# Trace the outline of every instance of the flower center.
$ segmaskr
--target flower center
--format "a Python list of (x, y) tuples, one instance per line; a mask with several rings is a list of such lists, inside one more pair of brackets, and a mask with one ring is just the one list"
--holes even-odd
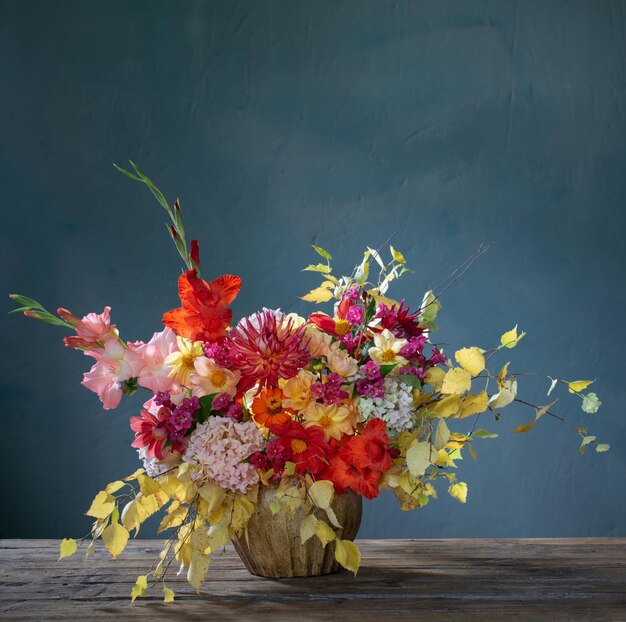
[(388, 349), (383, 351), (382, 356), (382, 360), (386, 362), (392, 362), (394, 361), (396, 357), (396, 353), (392, 349)]
[(332, 418), (329, 415), (325, 414), (320, 418), (318, 424), (319, 422), (320, 427), (325, 428), (332, 426), (333, 422)]
[(300, 454), (306, 451), (307, 447), (307, 443), (301, 439), (291, 439), (291, 448), (294, 454)]
[(338, 336), (344, 336), (350, 329), (350, 323), (345, 319), (339, 319), (335, 321), (335, 331)]
[(266, 404), (268, 412), (273, 415), (278, 413), (282, 411), (282, 402), (280, 398), (276, 397), (271, 397), (267, 399)]
[(217, 387), (223, 387), (226, 382), (226, 375), (224, 371), (220, 370), (214, 370), (211, 374), (210, 378), (213, 385)]
[(194, 369), (194, 363), (195, 357), (191, 354), (185, 354), (182, 358), (182, 366), (188, 369)]

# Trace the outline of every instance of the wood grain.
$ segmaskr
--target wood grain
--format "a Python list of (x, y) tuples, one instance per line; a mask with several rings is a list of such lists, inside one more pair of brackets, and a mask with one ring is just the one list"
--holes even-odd
[(58, 541), (0, 540), (0, 620), (186, 620), (339, 620), (343, 622), (388, 619), (468, 622), (509, 620), (626, 621), (626, 538), (600, 538), (596, 539), (491, 539), (359, 541), (363, 555), (362, 566), (357, 578), (346, 572), (316, 578), (264, 579), (249, 574), (232, 548), (215, 558), (201, 596), (196, 596), (182, 577), (173, 577), (168, 583), (176, 592), (176, 603), (169, 605), (162, 604), (158, 586), (149, 598), (130, 604), (129, 593), (137, 575), (145, 573), (160, 550), (158, 541), (142, 540), (130, 542), (122, 558), (112, 561), (101, 547), (90, 561), (84, 560), (84, 548), (71, 558), (58, 562)]

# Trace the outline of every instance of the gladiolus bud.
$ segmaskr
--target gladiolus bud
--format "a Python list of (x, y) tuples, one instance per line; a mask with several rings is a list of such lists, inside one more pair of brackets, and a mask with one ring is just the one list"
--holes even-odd
[(178, 240), (178, 235), (176, 230), (174, 226), (173, 225), (169, 225), (172, 236), (175, 242), (179, 241)]
[(58, 308), (57, 313), (61, 318), (72, 326), (76, 326), (81, 320), (73, 314), (68, 310), (64, 308)]
[(190, 247), (190, 257), (194, 265), (194, 266), (198, 267), (200, 263), (199, 250), (199, 245), (198, 240), (192, 240)]

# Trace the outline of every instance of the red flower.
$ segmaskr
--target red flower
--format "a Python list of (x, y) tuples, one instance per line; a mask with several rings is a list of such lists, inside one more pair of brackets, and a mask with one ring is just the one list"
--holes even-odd
[(321, 427), (315, 426), (308, 428), (297, 422), (291, 421), (285, 424), (270, 426), (271, 433), (277, 435), (287, 460), (295, 463), (295, 471), (299, 474), (308, 472), (314, 475), (320, 472), (326, 465), (325, 459), (330, 447), (324, 440), (324, 433)]
[(395, 303), (391, 307), (387, 307), (384, 303), (380, 303), (375, 318), (380, 318), (379, 330), (389, 329), (396, 338), (405, 339), (415, 336), (419, 336), (424, 332), (425, 328), (419, 325), (418, 321), (419, 311), (411, 314), (408, 307), (404, 308), (404, 301), (402, 301), (397, 308)]
[(372, 499), (379, 495), (378, 487), (381, 475), (392, 466), (388, 436), (386, 430), (386, 425), (381, 419), (372, 419), (364, 428), (359, 436), (347, 436), (340, 442), (333, 446), (327, 467), (320, 476), (332, 481), (338, 493), (344, 493), (349, 487), (368, 499)]
[(165, 407), (161, 407), (157, 417), (146, 410), (141, 410), (141, 417), (130, 417), (130, 427), (135, 433), (135, 439), (131, 446), (137, 448), (147, 447), (147, 456), (153, 458), (160, 460), (172, 449), (182, 450), (182, 443), (174, 443), (166, 448), (164, 444), (168, 439), (166, 424), (171, 412), (169, 408)]
[(182, 307), (166, 312), (163, 317), (163, 323), (171, 328), (180, 336), (196, 341), (215, 341), (224, 337), (232, 318), (232, 310), (228, 307), (236, 297), (241, 287), (241, 277), (230, 275), (223, 275), (209, 283), (199, 278), (195, 270), (189, 270), (179, 277), (178, 286)]
[(311, 314), (308, 319), (309, 322), (315, 325), (321, 330), (338, 338), (342, 337), (350, 331), (351, 325), (347, 318), (347, 314), (349, 310), (354, 304), (349, 298), (344, 298), (338, 307), (336, 320), (324, 313), (319, 312)]

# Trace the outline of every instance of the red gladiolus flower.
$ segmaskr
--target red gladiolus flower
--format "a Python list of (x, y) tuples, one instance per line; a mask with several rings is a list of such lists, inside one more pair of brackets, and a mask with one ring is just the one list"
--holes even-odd
[(324, 433), (321, 427), (313, 426), (306, 428), (298, 422), (291, 421), (285, 424), (271, 426), (270, 430), (272, 434), (278, 436), (278, 440), (283, 449), (286, 460), (295, 463), (295, 470), (299, 475), (307, 471), (313, 475), (318, 473), (326, 466), (325, 461), (326, 455), (330, 449), (328, 444), (324, 441)]
[(391, 468), (392, 463), (389, 447), (389, 441), (386, 429), (386, 425), (381, 419), (372, 419), (364, 428), (359, 436), (347, 436), (332, 448), (328, 466), (320, 476), (332, 481), (338, 493), (343, 493), (349, 488), (369, 499), (375, 498), (379, 494), (378, 487), (381, 475)]
[(164, 314), (163, 323), (171, 328), (180, 336), (196, 341), (217, 341), (225, 336), (226, 330), (232, 319), (232, 310), (228, 307), (236, 297), (241, 287), (241, 277), (230, 275), (223, 275), (209, 283), (199, 278), (195, 270), (189, 270), (179, 277), (178, 286), (182, 307), (170, 311)]

